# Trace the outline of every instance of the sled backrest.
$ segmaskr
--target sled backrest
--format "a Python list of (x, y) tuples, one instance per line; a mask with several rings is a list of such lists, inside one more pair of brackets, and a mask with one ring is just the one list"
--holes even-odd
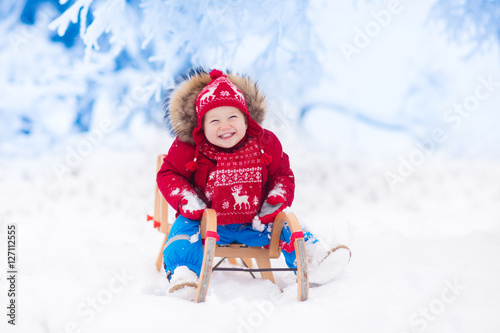
[[(165, 234), (156, 262), (156, 267), (159, 272), (162, 268), (163, 258), (163, 247), (167, 240), (171, 225), (169, 224), (168, 217), (168, 204), (159, 189), (156, 180), (155, 182), (154, 211), (153, 216), (148, 215), (147, 218), (148, 221), (153, 221), (153, 226), (160, 232)], [(157, 157), (157, 166), (156, 170), (157, 174), (163, 164), (163, 160), (166, 155), (162, 154)]]
[[(155, 188), (154, 216), (153, 214), (154, 227), (158, 228), (159, 231), (163, 233), (168, 234), (170, 229), (170, 226), (168, 222), (168, 204), (159, 189), (156, 183)], [(162, 154), (157, 157), (157, 172), (159, 171), (163, 163), (163, 160), (166, 155)]]

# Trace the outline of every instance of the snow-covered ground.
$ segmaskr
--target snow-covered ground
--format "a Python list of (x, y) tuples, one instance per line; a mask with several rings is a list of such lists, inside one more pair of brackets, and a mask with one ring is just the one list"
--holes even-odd
[[(146, 222), (146, 214), (152, 213), (156, 155), (167, 150), (171, 139), (157, 129), (145, 127), (142, 135), (131, 139), (128, 134), (112, 134), (80, 160), (74, 158), (72, 166), (59, 173), (54, 171), (54, 165), (65, 165), (70, 155), (66, 147), (29, 159), (21, 157), (0, 161), (0, 238), (2, 243), (0, 292), (2, 308), (0, 331), (9, 332), (280, 332), (499, 332), (500, 322), (500, 163), (492, 161), (459, 161), (435, 153), (392, 189), (386, 179), (386, 172), (396, 170), (398, 159), (378, 163), (343, 161), (314, 152), (291, 136), (284, 134), (282, 140), (297, 177), (296, 199), (293, 208), (300, 220), (327, 244), (339, 242), (349, 245), (353, 254), (351, 264), (343, 274), (330, 284), (310, 290), (310, 300), (300, 304), (296, 299), (296, 286), (291, 273), (277, 273), (277, 285), (242, 273), (214, 272), (208, 298), (205, 304), (195, 304), (168, 296), (165, 276), (155, 270), (154, 263), (164, 237)], [(7, 325), (6, 243), (7, 225), (17, 225), (17, 326)], [(81, 137), (68, 144), (76, 148), (86, 137)], [(284, 266), (284, 261), (276, 260), (274, 266)]]

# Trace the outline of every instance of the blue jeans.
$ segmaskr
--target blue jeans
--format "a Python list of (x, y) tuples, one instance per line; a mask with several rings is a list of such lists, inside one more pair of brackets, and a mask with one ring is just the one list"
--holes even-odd
[[(173, 224), (166, 242), (163, 253), (165, 269), (169, 278), (176, 268), (180, 266), (186, 266), (199, 276), (203, 259), (203, 251), (201, 238), (199, 234), (200, 230), (200, 221), (188, 219), (180, 215)], [(226, 244), (239, 243), (254, 247), (260, 247), (268, 245), (270, 241), (271, 234), (266, 227), (263, 233), (252, 228), (251, 223), (246, 224), (236, 224), (222, 225), (217, 227), (217, 232), (220, 238), (217, 244)], [(290, 253), (282, 251), (288, 268), (296, 268), (296, 256), (294, 250)], [(290, 243), (291, 231), (287, 224), (285, 224), (281, 233), (280, 239), (286, 243)], [(313, 243), (318, 242), (310, 232), (304, 232), (304, 239)]]

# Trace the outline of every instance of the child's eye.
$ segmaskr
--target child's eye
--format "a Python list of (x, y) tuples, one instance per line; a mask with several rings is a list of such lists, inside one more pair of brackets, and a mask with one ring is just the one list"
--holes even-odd
[(209, 122), (211, 123), (215, 123), (218, 122), (218, 119), (213, 119)]
[(234, 119), (238, 117), (235, 115), (233, 115), (228, 118), (230, 119)]

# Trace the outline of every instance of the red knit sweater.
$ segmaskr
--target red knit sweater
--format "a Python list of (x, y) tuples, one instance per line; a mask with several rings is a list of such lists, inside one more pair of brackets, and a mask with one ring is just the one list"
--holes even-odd
[[(188, 193), (195, 194), (208, 205), (206, 206), (212, 209), (212, 202), (207, 197), (207, 184), (210, 176), (216, 169), (216, 161), (207, 157), (200, 153), (198, 159), (198, 168), (193, 172), (186, 170), (187, 163), (193, 160), (195, 152), (195, 145), (184, 142), (176, 138), (169, 151), (157, 176), (158, 187), (170, 205), (177, 210), (177, 217), (179, 214), (179, 204), (183, 197)], [(294, 196), (294, 175), (290, 168), (288, 155), (283, 152), (281, 144), (277, 137), (271, 131), (265, 130), (261, 141), (262, 147), (266, 153), (272, 156), (272, 162), (267, 166), (263, 164), (261, 189), (262, 193), (260, 197), (259, 208), (263, 203), (271, 190), (276, 190), (283, 195), (287, 206), (291, 206)], [(236, 218), (231, 220), (223, 218), (218, 220), (218, 224), (251, 223), (251, 218), (247, 221), (242, 221)]]

